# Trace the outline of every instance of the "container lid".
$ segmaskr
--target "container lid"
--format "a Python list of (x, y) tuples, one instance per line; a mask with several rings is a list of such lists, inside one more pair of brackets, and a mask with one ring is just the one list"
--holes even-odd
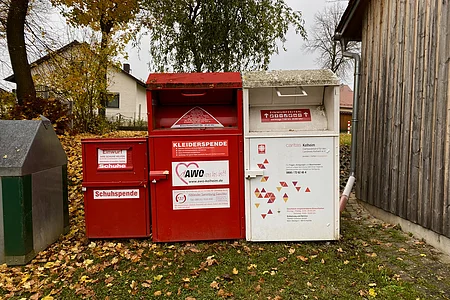
[(189, 89), (187, 88), (200, 89), (225, 88), (242, 88), (242, 81), (240, 73), (236, 72), (222, 72), (220, 73), (151, 73), (147, 80), (147, 88), (151, 90), (160, 89)]
[(30, 174), (44, 170), (67, 164), (67, 157), (53, 128), (49, 121), (35, 120), (0, 120), (0, 176), (21, 176)]
[(330, 70), (323, 69), (319, 70), (285, 70), (263, 71), (254, 71), (244, 72), (242, 76), (243, 86), (245, 88), (281, 87), (292, 86), (319, 86), (340, 85), (340, 79)]

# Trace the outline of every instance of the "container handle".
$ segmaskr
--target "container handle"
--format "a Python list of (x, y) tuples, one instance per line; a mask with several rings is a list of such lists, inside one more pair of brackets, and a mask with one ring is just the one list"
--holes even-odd
[(281, 94), (281, 93), (278, 88), (275, 88), (277, 93), (278, 97), (299, 97), (308, 96), (308, 95), (305, 90), (301, 87), (299, 87), (301, 90), (300, 94), (284, 94), (286, 95)]
[(205, 96), (206, 94), (206, 92), (202, 93), (181, 93), (182, 96), (189, 97), (196, 97)]

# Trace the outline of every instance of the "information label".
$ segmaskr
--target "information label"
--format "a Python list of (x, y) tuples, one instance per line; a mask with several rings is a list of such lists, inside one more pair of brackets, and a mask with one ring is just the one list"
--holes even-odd
[(230, 208), (230, 196), (229, 189), (227, 188), (225, 189), (212, 189), (190, 190), (173, 190), (173, 210), (198, 209), (223, 208)]
[(132, 199), (139, 198), (139, 189), (126, 189), (124, 190), (93, 190), (94, 198), (95, 199)]
[(200, 140), (198, 141), (176, 141), (172, 142), (172, 158), (189, 157), (207, 157), (228, 156), (228, 140)]
[(195, 186), (220, 185), (229, 184), (229, 161), (192, 161), (188, 162), (172, 162), (172, 186)]
[(261, 110), (261, 122), (302, 122), (311, 121), (311, 116), (310, 109), (286, 109), (284, 110)]
[(97, 161), (99, 170), (100, 169), (122, 169), (127, 167), (127, 150), (98, 149), (98, 154)]

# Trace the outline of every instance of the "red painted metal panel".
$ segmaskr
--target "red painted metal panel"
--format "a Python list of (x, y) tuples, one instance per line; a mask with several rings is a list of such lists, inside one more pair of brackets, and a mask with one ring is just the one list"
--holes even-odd
[(239, 72), (228, 72), (226, 73), (151, 73), (148, 78), (147, 83), (147, 87), (150, 89), (159, 89), (182, 88), (201, 88), (205, 89), (218, 88), (242, 88), (242, 80)]
[(245, 238), (243, 146), (242, 101), (241, 78), (239, 73), (195, 73), (193, 74), (151, 74), (148, 81), (147, 100), (148, 106), (150, 173), (167, 171), (167, 177), (158, 177), (150, 183), (152, 210), (152, 240), (160, 242), (203, 240), (236, 239)]
[(113, 182), (118, 183), (132, 181), (146, 182), (148, 178), (147, 138), (120, 138), (118, 139), (82, 139), (82, 146), (83, 168), (83, 182)]
[(150, 218), (148, 180), (148, 147), (147, 138), (123, 138), (119, 139), (82, 139), (83, 173), (83, 181), (85, 208), (86, 236), (90, 238), (114, 238), (137, 237), (146, 237), (150, 235)]
[[(158, 242), (204, 240), (236, 239), (245, 238), (245, 232), (243, 178), (243, 139), (241, 135), (202, 135), (200, 136), (178, 137), (154, 137), (149, 140), (150, 164), (152, 169), (159, 170), (166, 170), (170, 173), (166, 179), (150, 183), (151, 191), (153, 240)], [(189, 157), (177, 157), (173, 152), (174, 143), (198, 141), (203, 142), (217, 139), (226, 140), (228, 147), (227, 152), (209, 158), (193, 156)], [(209, 185), (197, 184), (186, 184), (178, 179), (187, 168), (196, 171), (201, 170), (196, 174), (191, 174), (191, 178), (196, 179), (204, 178), (210, 174), (209, 178), (214, 178), (214, 168), (220, 165), (227, 161), (228, 165), (227, 173), (229, 182), (222, 184), (213, 184)], [(197, 203), (190, 207), (184, 208), (180, 205), (176, 209), (177, 195), (186, 195), (190, 193), (197, 194)], [(229, 196), (229, 204), (223, 204), (217, 199), (209, 200), (218, 193), (225, 197)], [(183, 167), (183, 171), (177, 171), (178, 163)], [(201, 174), (202, 167), (209, 165), (212, 167), (203, 168), (204, 174)], [(195, 164), (201, 166), (196, 169)], [(224, 170), (218, 169), (217, 173)], [(174, 182), (174, 177), (179, 183)]]
[(99, 187), (87, 187), (85, 193), (85, 208), (86, 236), (89, 238), (118, 238), (141, 237), (148, 237), (150, 234), (150, 218), (148, 192), (148, 186), (120, 187), (97, 186)]

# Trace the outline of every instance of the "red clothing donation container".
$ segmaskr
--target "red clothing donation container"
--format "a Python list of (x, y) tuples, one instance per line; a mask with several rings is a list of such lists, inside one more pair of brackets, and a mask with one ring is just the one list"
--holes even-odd
[(118, 139), (82, 139), (83, 172), (83, 187), (85, 203), (85, 212), (86, 234), (88, 238), (114, 238), (137, 237), (146, 237), (150, 235), (150, 216), (148, 186), (148, 171), (147, 138), (122, 138)]
[(150, 74), (147, 83), (147, 100), (149, 127), (149, 147), (151, 202), (152, 208), (152, 232), (153, 240), (158, 242), (231, 239), (245, 238), (243, 179), (242, 81), (239, 73), (166, 73), (164, 74)]

